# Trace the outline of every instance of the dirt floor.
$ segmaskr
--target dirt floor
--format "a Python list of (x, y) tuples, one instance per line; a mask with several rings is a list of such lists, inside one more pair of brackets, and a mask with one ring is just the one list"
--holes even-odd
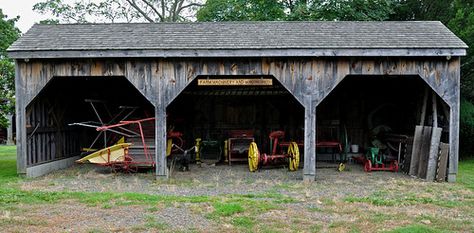
[[(3, 216), (0, 212), (0, 227), (7, 232), (25, 231), (32, 232), (255, 232), (372, 232), (401, 229), (401, 233), (416, 230), (434, 232), (443, 231), (474, 232), (474, 192), (456, 184), (425, 182), (400, 173), (384, 172), (365, 173), (360, 165), (349, 164), (345, 172), (337, 172), (334, 164), (321, 164), (317, 166), (334, 167), (317, 169), (317, 180), (312, 183), (302, 182), (302, 171), (291, 172), (283, 168), (264, 169), (250, 174), (246, 165), (216, 166), (205, 164), (201, 166), (192, 165), (189, 172), (173, 172), (170, 180), (156, 180), (153, 172), (134, 174), (109, 173), (108, 169), (85, 165), (80, 165), (39, 178), (22, 180), (17, 184), (21, 190), (40, 195), (45, 192), (59, 194), (74, 193), (74, 198), (64, 198), (60, 200), (38, 203), (21, 202), (3, 208)], [(101, 196), (110, 197), (102, 200)]]

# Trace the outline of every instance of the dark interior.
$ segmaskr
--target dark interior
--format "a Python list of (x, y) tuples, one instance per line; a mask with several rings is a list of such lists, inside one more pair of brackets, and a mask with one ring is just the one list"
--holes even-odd
[[(221, 77), (199, 77), (190, 84), (167, 108), (168, 129), (183, 132), (187, 146), (192, 146), (196, 138), (201, 138), (205, 141), (217, 141), (222, 148), (224, 141), (231, 137), (233, 131), (247, 131), (247, 134), (252, 134), (261, 152), (269, 152), (269, 135), (272, 131), (279, 130), (285, 131), (285, 140), (303, 141), (304, 133), (304, 108), (275, 78), (265, 77), (273, 79), (273, 85), (269, 86), (199, 86), (196, 81), (201, 78), (223, 78)], [(251, 76), (235, 77), (231, 78), (263, 78), (260, 76)]]
[[(327, 96), (317, 108), (317, 127), (318, 141), (333, 140), (339, 140), (345, 144), (344, 134), (347, 134), (347, 144), (358, 144), (362, 154), (368, 146), (372, 146), (372, 141), (385, 133), (412, 137), (416, 126), (420, 120), (422, 101), (427, 84), (417, 76), (348, 76)], [(442, 114), (444, 102), (437, 96), (439, 117), (438, 124), (445, 129), (443, 137), (446, 141), (448, 137), (448, 124), (446, 116)], [(432, 119), (431, 101), (428, 100), (426, 125), (431, 125)], [(429, 94), (431, 100), (431, 89)]]
[[(26, 120), (27, 132), (27, 140), (33, 141), (28, 148), (29, 153), (40, 150), (43, 157), (39, 158), (32, 157), (28, 164), (33, 164), (79, 154), (82, 148), (89, 147), (97, 135), (97, 131), (93, 128), (69, 125), (73, 123), (91, 121), (100, 122), (91, 105), (91, 99), (103, 123), (116, 123), (121, 120), (128, 120), (154, 117), (154, 108), (125, 77), (54, 77), (27, 108)], [(115, 135), (110, 133), (107, 137), (107, 145), (114, 144), (119, 138)], [(100, 138), (93, 147), (100, 148), (104, 146), (104, 139)], [(131, 110), (132, 106), (136, 108), (132, 114), (124, 118)], [(151, 132), (155, 131), (152, 126)]]

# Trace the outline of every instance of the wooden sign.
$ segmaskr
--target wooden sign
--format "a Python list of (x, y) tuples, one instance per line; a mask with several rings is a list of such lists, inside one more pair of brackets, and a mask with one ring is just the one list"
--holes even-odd
[(270, 86), (274, 83), (272, 83), (273, 79), (199, 79), (198, 81), (198, 85), (201, 86)]

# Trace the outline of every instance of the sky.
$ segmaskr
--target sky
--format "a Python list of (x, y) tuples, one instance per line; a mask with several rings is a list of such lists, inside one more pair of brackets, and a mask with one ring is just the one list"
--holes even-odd
[(42, 15), (37, 13), (32, 10), (34, 4), (43, 0), (0, 0), (0, 8), (4, 11), (2, 12), (8, 16), (8, 18), (12, 18), (19, 15), (20, 17), (19, 21), (15, 25), (24, 33), (35, 23), (45, 19), (50, 18), (48, 15)]

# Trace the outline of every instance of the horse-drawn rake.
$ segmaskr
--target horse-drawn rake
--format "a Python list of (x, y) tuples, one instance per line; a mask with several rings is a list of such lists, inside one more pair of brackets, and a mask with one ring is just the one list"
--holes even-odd
[[(137, 131), (138, 137), (126, 138), (130, 140), (134, 140), (134, 143), (128, 143), (121, 139), (117, 144), (104, 148), (86, 156), (76, 161), (78, 163), (90, 163), (105, 167), (109, 167), (115, 172), (133, 173), (141, 169), (153, 169), (156, 165), (153, 145), (149, 145), (150, 141), (145, 136), (144, 129), (144, 125), (147, 122), (154, 122), (155, 118), (144, 118), (146, 119), (121, 121), (117, 124), (97, 127), (96, 130), (100, 132), (109, 131), (121, 135), (125, 137), (129, 135), (121, 133), (120, 129), (127, 128), (127, 133), (131, 131)], [(183, 144), (182, 133), (178, 132), (169, 132), (167, 138), (167, 158), (174, 152), (179, 151), (184, 151), (182, 148)], [(189, 153), (190, 150), (185, 150)]]
[[(298, 145), (296, 142), (284, 142), (280, 141), (284, 138), (285, 133), (282, 131), (275, 131), (269, 134), (270, 146), (272, 150), (271, 154), (261, 153), (258, 149), (257, 145), (254, 141), (250, 145), (248, 155), (249, 170), (252, 172), (257, 171), (260, 167), (270, 165), (274, 165), (288, 163), (289, 165), (288, 167), (290, 171), (294, 171), (298, 170), (300, 158), (300, 155)], [(284, 152), (283, 148), (288, 148), (286, 152)]]

